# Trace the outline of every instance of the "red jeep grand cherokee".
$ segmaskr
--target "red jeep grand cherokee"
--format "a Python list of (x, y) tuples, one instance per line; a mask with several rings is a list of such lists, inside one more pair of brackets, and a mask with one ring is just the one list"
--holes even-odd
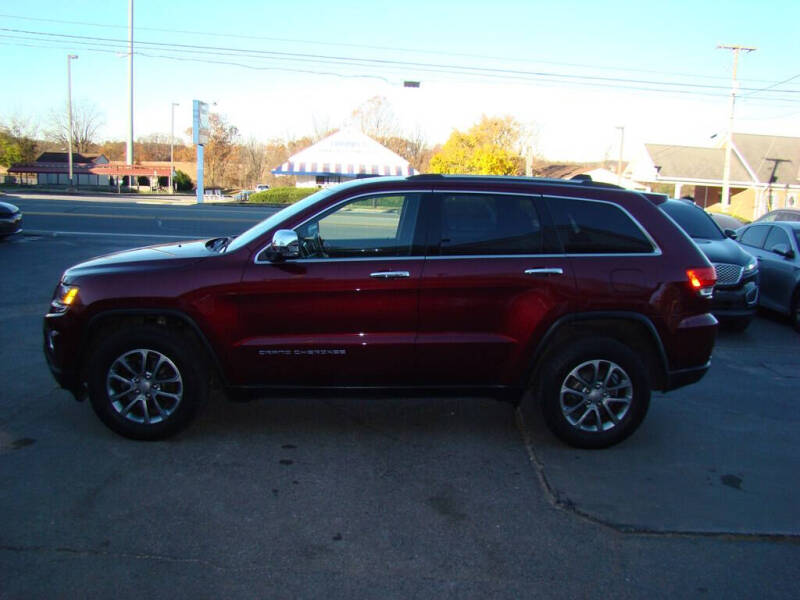
[(64, 272), (44, 321), (44, 345), (48, 363), (59, 384), (81, 399), (87, 394), (98, 417), (120, 435), (138, 439), (164, 438), (187, 426), (202, 405), (214, 380), (230, 391), (385, 389), (498, 393), (533, 391), (550, 429), (565, 442), (582, 447), (604, 447), (621, 441), (636, 429), (647, 412), (651, 389), (669, 390), (699, 380), (708, 369), (718, 321), (707, 311), (715, 279), (714, 268), (684, 233), (652, 203), (637, 193), (591, 182), (517, 178), (420, 175), (407, 178), (369, 178), (323, 190), (259, 223), (239, 236), (153, 246), (112, 254), (79, 264)]

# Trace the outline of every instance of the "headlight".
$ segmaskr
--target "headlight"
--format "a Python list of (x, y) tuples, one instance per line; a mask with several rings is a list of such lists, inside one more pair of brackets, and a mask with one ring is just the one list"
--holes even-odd
[(744, 272), (748, 274), (753, 272), (753, 271), (757, 270), (758, 266), (758, 262), (754, 257), (744, 268)]
[(58, 287), (54, 295), (51, 305), (55, 312), (64, 312), (77, 301), (79, 289), (77, 286), (69, 286), (62, 283)]

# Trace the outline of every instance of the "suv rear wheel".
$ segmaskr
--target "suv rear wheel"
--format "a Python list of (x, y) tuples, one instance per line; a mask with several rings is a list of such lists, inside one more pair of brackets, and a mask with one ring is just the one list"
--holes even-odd
[(199, 352), (192, 352), (193, 346), (189, 340), (170, 329), (145, 325), (140, 327), (121, 329), (105, 337), (94, 349), (89, 359), (88, 385), (90, 401), (95, 412), (106, 425), (119, 434), (132, 439), (150, 440), (161, 439), (176, 433), (188, 425), (208, 396)]
[(643, 420), (649, 406), (650, 386), (644, 365), (632, 350), (618, 341), (603, 338), (580, 340), (565, 346), (550, 356), (540, 372), (538, 389), (545, 421), (549, 429), (564, 442), (579, 448), (604, 448), (622, 441), (634, 432)]

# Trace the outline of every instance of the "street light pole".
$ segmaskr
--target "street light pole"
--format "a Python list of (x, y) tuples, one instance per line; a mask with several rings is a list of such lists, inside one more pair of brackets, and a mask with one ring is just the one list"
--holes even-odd
[(134, 101), (134, 82), (133, 59), (134, 46), (133, 31), (134, 9), (134, 4), (133, 0), (129, 0), (129, 19), (128, 64), (129, 119), (128, 130), (128, 137), (126, 147), (126, 161), (128, 165), (133, 165), (134, 159), (134, 128), (133, 123)]
[(617, 168), (618, 185), (622, 186), (622, 177), (623, 171), (622, 166), (623, 156), (624, 134), (625, 126), (618, 126), (616, 127), (620, 132), (620, 139), (619, 158)]
[(179, 106), (179, 103), (173, 102), (171, 104), (171, 126), (170, 149), (170, 165), (169, 184), (170, 194), (174, 193), (173, 179), (174, 169), (174, 110), (176, 106)]
[(71, 60), (79, 57), (73, 54), (68, 54), (67, 57), (68, 93), (67, 101), (68, 107), (68, 151), (69, 187), (72, 188), (73, 184), (73, 152), (72, 145), (73, 129), (72, 118), (71, 95)]

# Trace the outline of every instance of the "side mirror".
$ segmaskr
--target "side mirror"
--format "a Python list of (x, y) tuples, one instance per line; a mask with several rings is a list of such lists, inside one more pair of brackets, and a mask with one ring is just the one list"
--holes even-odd
[(729, 238), (733, 240), (737, 240), (738, 238), (736, 231), (732, 229), (724, 229), (724, 234)]
[(778, 244), (770, 250), (774, 253), (787, 259), (794, 258), (795, 255), (793, 250), (786, 244)]
[(299, 241), (297, 233), (292, 230), (277, 230), (273, 236), (270, 246), (270, 260), (275, 261), (280, 261), (289, 258), (294, 258), (298, 257), (300, 253), (299, 248)]

